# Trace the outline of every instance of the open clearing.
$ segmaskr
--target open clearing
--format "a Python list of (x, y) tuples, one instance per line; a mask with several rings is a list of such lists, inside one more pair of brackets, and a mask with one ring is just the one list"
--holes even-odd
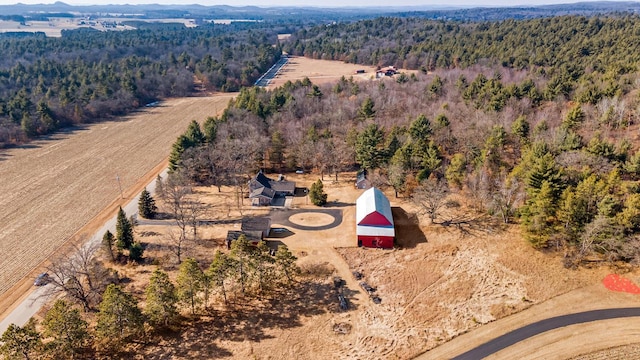
[[(376, 67), (346, 63), (339, 61), (334, 61), (320, 60), (294, 56), (290, 56), (288, 63), (284, 66), (276, 77), (271, 80), (268, 89), (273, 89), (284, 84), (288, 81), (296, 81), (308, 77), (312, 83), (317, 84), (329, 83), (337, 81), (343, 76), (346, 78), (353, 76), (354, 80), (370, 80), (375, 77)], [(366, 72), (358, 75), (355, 72), (362, 69)]]
[[(65, 244), (79, 241), (91, 234), (91, 227), (80, 233), (75, 233), (106, 208), (117, 209), (112, 202), (120, 200), (119, 178), (121, 187), (129, 198), (136, 195), (127, 191), (153, 170), (160, 172), (170, 150), (170, 146), (192, 120), (203, 120), (223, 109), (232, 95), (227, 94), (210, 97), (198, 97), (167, 100), (157, 107), (149, 108), (120, 119), (80, 127), (54, 135), (47, 139), (35, 141), (22, 147), (0, 151), (0, 206), (3, 210), (0, 216), (0, 313), (6, 310), (17, 296), (21, 296), (33, 281), (34, 269)], [(98, 220), (92, 222), (97, 229), (101, 224)], [(104, 217), (112, 216), (113, 212)]]
[[(272, 241), (286, 244), (299, 259), (302, 268), (327, 269), (314, 286), (300, 293), (297, 306), (287, 305), (285, 298), (257, 308), (242, 303), (233, 309), (215, 306), (217, 316), (162, 342), (160, 346), (142, 349), (144, 357), (186, 359), (209, 353), (221, 357), (271, 359), (290, 359), (305, 354), (306, 359), (408, 359), (435, 348), (424, 355), (424, 359), (443, 359), (456, 355), (506, 332), (531, 322), (562, 314), (600, 308), (637, 306), (636, 295), (608, 291), (600, 281), (612, 270), (605, 267), (575, 270), (564, 269), (561, 257), (533, 250), (520, 236), (518, 227), (502, 227), (489, 219), (477, 217), (459, 228), (429, 223), (425, 216), (415, 216), (415, 206), (404, 199), (396, 199), (389, 193), (397, 228), (399, 248), (392, 250), (355, 248), (355, 201), (362, 191), (353, 188), (354, 174), (342, 174), (338, 184), (326, 178), (325, 189), (329, 195), (327, 208), (342, 212), (342, 224), (323, 230), (302, 230), (293, 226), (322, 227), (333, 222), (330, 215), (313, 212), (318, 209), (303, 198), (295, 198), (293, 204), (296, 209), (286, 223), (273, 221), (272, 228), (287, 228), (287, 235)], [(571, 326), (519, 343), (494, 358), (550, 358), (563, 359), (616, 346), (640, 342), (640, 333), (628, 330), (633, 318)], [(227, 230), (239, 230), (241, 216), (267, 215), (268, 209), (249, 207), (247, 199), (241, 213), (235, 207), (233, 189), (223, 187), (221, 194), (214, 188), (198, 188), (199, 198), (212, 205), (206, 227), (201, 227), (202, 242), (190, 252), (207, 266), (216, 248), (223, 249)], [(166, 224), (140, 226), (136, 231), (147, 234), (142, 240), (150, 245), (146, 254), (150, 259), (158, 258), (165, 269), (175, 269), (173, 262), (162, 249), (162, 235), (168, 228)], [(140, 294), (154, 265), (118, 269), (134, 280), (129, 286), (132, 292)], [(346, 282), (344, 293), (352, 307), (347, 311), (339, 310), (332, 276), (341, 276)], [(351, 274), (355, 270), (362, 272), (367, 283), (375, 288), (383, 303), (375, 304)], [(298, 186), (310, 186), (318, 177), (313, 174), (289, 174), (286, 179), (296, 181)], [(575, 333), (599, 334), (599, 340), (585, 345)], [(471, 220), (473, 214), (449, 213), (442, 218), (464, 215)], [(626, 273), (624, 277), (638, 282), (638, 273)], [(275, 210), (274, 217), (283, 220), (282, 210)], [(258, 331), (248, 324), (261, 324)], [(229, 326), (236, 329), (233, 334), (227, 333)], [(540, 348), (540, 341), (550, 344)]]

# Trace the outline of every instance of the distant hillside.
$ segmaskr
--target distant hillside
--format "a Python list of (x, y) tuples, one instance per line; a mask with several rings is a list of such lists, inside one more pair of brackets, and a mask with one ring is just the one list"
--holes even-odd
[(70, 16), (74, 14), (101, 16), (114, 15), (121, 17), (150, 18), (207, 18), (303, 21), (309, 22), (320, 21), (334, 21), (364, 19), (380, 16), (421, 17), (436, 19), (465, 20), (469, 21), (535, 18), (563, 15), (592, 15), (615, 12), (640, 13), (640, 2), (624, 2), (602, 1), (527, 7), (457, 8), (441, 6), (385, 7), (320, 8), (308, 7), (262, 7), (250, 6), (238, 7), (223, 5), (212, 6), (194, 5), (162, 5), (156, 4), (134, 5), (105, 5), (75, 6), (60, 2), (52, 4), (26, 5), (28, 4), (0, 5), (0, 18), (23, 16), (28, 20), (56, 14), (55, 16)]
[(415, 16), (436, 19), (475, 21), (496, 21), (508, 19), (524, 19), (570, 15), (577, 15), (588, 16), (599, 15), (609, 13), (636, 13), (640, 12), (640, 2), (622, 2), (603, 1), (599, 2), (585, 2), (566, 4), (560, 4), (530, 7), (505, 7), (483, 8), (472, 8), (448, 10), (399, 12), (396, 16)]

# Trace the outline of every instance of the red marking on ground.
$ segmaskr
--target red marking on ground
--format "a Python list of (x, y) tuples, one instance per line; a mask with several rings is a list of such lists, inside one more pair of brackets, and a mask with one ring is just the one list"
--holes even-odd
[(603, 279), (603, 283), (606, 288), (613, 291), (624, 292), (635, 294), (640, 294), (640, 288), (634, 283), (630, 280), (622, 277), (616, 274), (610, 274)]

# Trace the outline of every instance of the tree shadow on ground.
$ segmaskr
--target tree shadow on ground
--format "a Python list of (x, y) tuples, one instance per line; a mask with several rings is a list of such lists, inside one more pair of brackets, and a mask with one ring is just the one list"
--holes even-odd
[(396, 234), (396, 244), (402, 248), (415, 248), (418, 244), (428, 242), (423, 232), (420, 228), (418, 216), (414, 213), (408, 213), (400, 207), (393, 207), (391, 208), (393, 216)]
[(217, 342), (221, 341), (242, 342), (248, 341), (257, 343), (263, 340), (274, 338), (270, 330), (281, 329), (290, 329), (303, 326), (301, 319), (326, 313), (335, 308), (339, 311), (337, 294), (332, 284), (320, 283), (312, 281), (305, 281), (298, 284), (295, 290), (281, 293), (267, 299), (257, 300), (247, 298), (244, 302), (239, 298), (225, 308), (215, 309), (209, 309), (206, 314), (183, 322), (176, 332), (167, 332), (151, 340), (145, 352), (150, 354), (146, 359), (184, 358), (195, 359), (207, 359), (238, 356), (228, 350), (218, 346)]
[(483, 214), (456, 214), (438, 222), (433, 222), (446, 228), (454, 229), (460, 232), (462, 236), (476, 236), (502, 232), (504, 229), (504, 224), (489, 215)]
[(337, 201), (332, 201), (327, 203), (325, 206), (328, 207), (332, 208), (337, 207), (344, 207), (355, 206), (355, 204), (353, 203), (343, 202), (336, 200)]

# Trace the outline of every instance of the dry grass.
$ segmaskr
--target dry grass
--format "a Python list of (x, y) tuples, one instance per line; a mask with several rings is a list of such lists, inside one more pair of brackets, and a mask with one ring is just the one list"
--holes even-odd
[[(184, 359), (200, 356), (207, 351), (235, 358), (284, 359), (304, 355), (309, 359), (339, 358), (360, 359), (408, 359), (439, 345), (459, 335), (570, 291), (598, 283), (608, 269), (584, 269), (576, 271), (564, 269), (560, 258), (535, 251), (520, 237), (518, 227), (498, 227), (491, 219), (463, 214), (467, 217), (480, 219), (471, 231), (432, 223), (414, 214), (416, 207), (405, 199), (396, 199), (390, 194), (400, 247), (390, 251), (355, 248), (355, 201), (361, 192), (353, 188), (354, 174), (345, 174), (337, 184), (326, 177), (324, 184), (330, 206), (342, 210), (343, 222), (336, 228), (320, 231), (306, 231), (290, 228), (293, 235), (277, 240), (287, 245), (299, 258), (299, 265), (316, 279), (297, 294), (296, 300), (307, 305), (302, 307), (289, 303), (248, 309), (244, 305), (231, 311), (218, 305), (214, 317), (197, 322), (196, 329), (190, 328), (143, 351), (146, 357)], [(226, 231), (239, 228), (240, 213), (230, 200), (234, 191), (224, 188), (221, 194), (215, 189), (199, 188), (200, 194), (211, 203), (213, 220), (203, 231), (203, 242), (191, 252), (207, 267), (215, 249), (220, 248)], [(338, 311), (335, 293), (331, 285), (333, 276), (339, 276), (346, 280), (345, 294), (351, 305), (349, 312)], [(382, 300), (382, 304), (374, 304), (351, 274), (353, 270), (360, 270)], [(327, 224), (327, 217), (308, 213), (288, 218), (309, 227)], [(307, 187), (318, 178), (314, 174), (292, 175), (287, 177)], [(134, 279), (143, 279), (153, 268), (141, 266), (126, 273)], [(294, 207), (316, 209), (302, 198), (295, 198)], [(242, 215), (264, 214), (264, 210), (244, 206)], [(134, 280), (131, 285), (140, 293), (145, 281)], [(259, 330), (242, 325), (252, 321), (262, 324)], [(140, 231), (164, 232), (161, 227), (150, 228), (141, 227)], [(163, 256), (151, 250), (146, 256)], [(565, 304), (567, 313), (571, 311), (571, 304)], [(142, 241), (153, 243), (153, 236)], [(274, 222), (273, 227), (287, 226)]]

